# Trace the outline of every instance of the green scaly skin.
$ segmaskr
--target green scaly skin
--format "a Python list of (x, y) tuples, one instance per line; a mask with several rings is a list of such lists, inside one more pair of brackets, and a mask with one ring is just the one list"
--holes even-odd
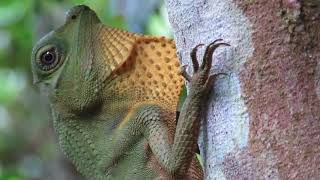
[[(204, 57), (203, 64), (199, 66), (196, 57), (197, 46), (191, 54), (194, 67), (194, 74), (191, 78), (185, 71), (181, 72), (190, 83), (190, 92), (186, 99), (181, 111), (175, 133), (171, 135), (163, 122), (169, 112), (158, 103), (145, 104), (137, 103), (138, 99), (130, 88), (121, 93), (110, 87), (117, 83), (117, 78), (111, 79), (105, 75), (105, 71), (95, 50), (99, 45), (93, 37), (97, 25), (101, 25), (100, 21), (94, 12), (86, 6), (81, 5), (73, 8), (68, 13), (66, 23), (40, 40), (34, 47), (32, 55), (32, 68), (35, 82), (47, 90), (51, 106), (54, 122), (54, 127), (57, 132), (62, 150), (86, 178), (96, 180), (109, 178), (114, 179), (203, 179), (201, 168), (190, 164), (198, 164), (195, 159), (200, 122), (200, 115), (204, 105), (207, 101), (210, 87), (215, 76), (209, 76), (212, 60), (212, 53), (219, 45), (228, 45), (224, 43), (213, 43), (208, 46)], [(117, 128), (125, 118), (127, 122), (121, 128)], [(47, 52), (53, 56), (43, 56)], [(155, 162), (149, 159), (154, 156)], [(169, 141), (172, 136), (173, 142)]]

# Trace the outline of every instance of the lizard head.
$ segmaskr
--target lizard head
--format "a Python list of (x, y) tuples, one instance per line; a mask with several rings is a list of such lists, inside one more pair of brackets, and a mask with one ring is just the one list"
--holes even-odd
[(31, 57), (31, 61), (34, 83), (45, 89), (51, 102), (62, 104), (72, 110), (81, 111), (93, 105), (97, 100), (99, 96), (98, 92), (101, 85), (97, 76), (99, 69), (97, 64), (95, 61), (95, 42), (97, 38), (96, 31), (102, 25), (95, 12), (88, 7), (83, 5), (79, 5), (72, 8), (67, 14), (65, 23), (57, 29), (52, 31), (37, 42), (33, 49)]

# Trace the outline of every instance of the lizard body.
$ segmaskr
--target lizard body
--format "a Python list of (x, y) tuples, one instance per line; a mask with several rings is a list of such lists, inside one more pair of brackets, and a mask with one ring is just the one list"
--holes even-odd
[(208, 90), (212, 79), (209, 73), (211, 66), (211, 61), (213, 50), (223, 43), (208, 46), (204, 63), (199, 67), (195, 61), (196, 48), (192, 53), (195, 73), (192, 78), (183, 73), (190, 81), (191, 85), (190, 94), (187, 98), (176, 126), (176, 112), (179, 95), (184, 84), (183, 77), (180, 73), (180, 66), (176, 53), (174, 42), (163, 37), (155, 37), (136, 34), (104, 26), (93, 11), (86, 6), (81, 5), (73, 8), (69, 11), (64, 25), (48, 34), (35, 45), (32, 55), (32, 66), (35, 82), (47, 89), (53, 116), (54, 126), (59, 138), (59, 142), (63, 151), (71, 160), (79, 171), (88, 179), (144, 179), (203, 179), (203, 174), (195, 155), (196, 144), (199, 131), (200, 113), (207, 100)]

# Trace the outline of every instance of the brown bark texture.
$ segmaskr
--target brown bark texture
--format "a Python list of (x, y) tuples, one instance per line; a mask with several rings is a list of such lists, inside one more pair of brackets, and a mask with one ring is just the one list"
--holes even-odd
[[(191, 65), (188, 54), (193, 46), (199, 43), (207, 43), (217, 38), (223, 38), (233, 46), (229, 49), (224, 49), (217, 53), (214, 67), (215, 71), (227, 71), (231, 76), (218, 79), (212, 90), (212, 101), (209, 107), (202, 139), (202, 154), (205, 160), (206, 179), (320, 179), (320, 0), (223, 0), (183, 1), (166, 0), (170, 20), (179, 52), (183, 62)], [(212, 23), (210, 27), (206, 26), (208, 22)], [(239, 111), (241, 113), (229, 113)], [(232, 29), (237, 36), (233, 35)], [(231, 104), (236, 104), (233, 108)]]

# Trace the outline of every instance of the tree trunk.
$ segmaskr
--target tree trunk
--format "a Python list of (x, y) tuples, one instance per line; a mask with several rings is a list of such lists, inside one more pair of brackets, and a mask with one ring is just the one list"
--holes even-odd
[(231, 47), (221, 48), (216, 52), (212, 73), (225, 72), (229, 76), (220, 76), (212, 89), (211, 100), (206, 117), (203, 124), (203, 133), (200, 138), (201, 152), (205, 162), (206, 179), (320, 179), (320, 34), (320, 0), (262, 0), (258, 1), (250, 0), (201, 0), (197, 1), (187, 0), (167, 0), (166, 4), (179, 54), (183, 63), (191, 65), (189, 55), (191, 48), (200, 43), (209, 43), (216, 39), (221, 38), (230, 43)]

